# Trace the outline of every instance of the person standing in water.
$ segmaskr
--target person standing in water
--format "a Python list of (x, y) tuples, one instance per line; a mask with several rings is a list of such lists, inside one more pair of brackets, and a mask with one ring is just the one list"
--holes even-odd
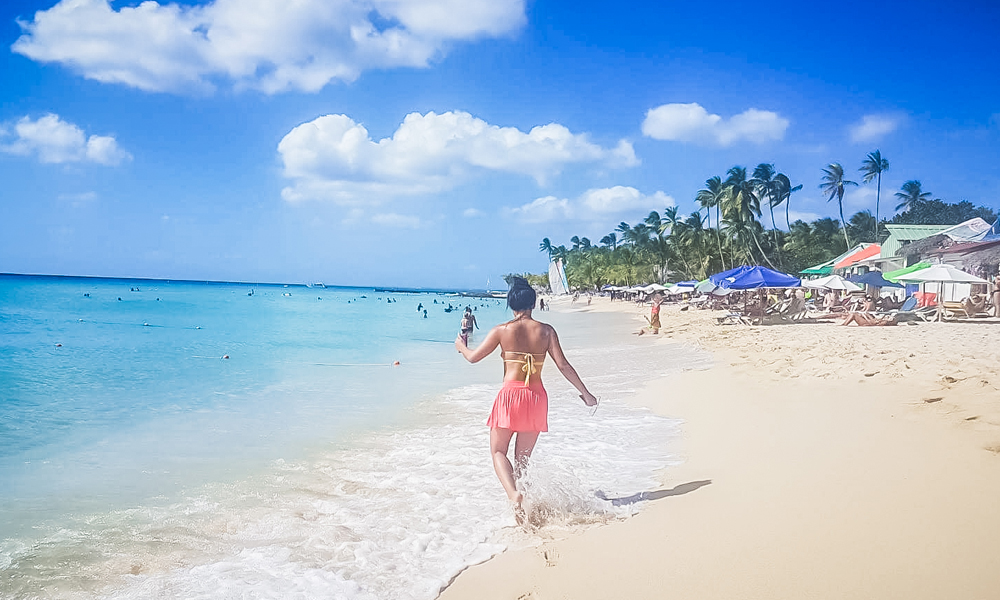
[(475, 318), (472, 314), (471, 309), (467, 307), (462, 317), (460, 331), (460, 337), (465, 345), (468, 345), (469, 338), (473, 330), (473, 325)]
[[(563, 375), (580, 393), (580, 397), (587, 406), (596, 406), (599, 400), (590, 393), (563, 353), (556, 332), (552, 326), (533, 320), (532, 315), (536, 298), (535, 292), (524, 278), (514, 277), (508, 294), (507, 304), (514, 314), (514, 319), (493, 328), (475, 350), (470, 349), (461, 334), (455, 341), (456, 349), (471, 363), (476, 363), (489, 356), (499, 345), (504, 366), (503, 385), (495, 400), (488, 422), (490, 429), (490, 450), (495, 471), (513, 507), (519, 524), (523, 519), (523, 493), (517, 489), (516, 483), (525, 468), (540, 433), (547, 431), (547, 394), (542, 384), (540, 372), (547, 355)], [(515, 439), (514, 463), (507, 458), (511, 439)]]

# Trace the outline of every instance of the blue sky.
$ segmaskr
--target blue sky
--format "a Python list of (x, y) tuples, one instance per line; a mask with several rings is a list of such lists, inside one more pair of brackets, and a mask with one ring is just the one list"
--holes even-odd
[[(837, 160), (860, 183), (857, 169), (868, 152), (878, 148), (891, 164), (883, 180), (881, 214), (892, 214), (894, 193), (905, 180), (917, 179), (936, 197), (1000, 208), (1000, 68), (995, 58), (1000, 8), (985, 2), (906, 3), (562, 2), (507, 0), (221, 0), (173, 3), (50, 0), (4, 2), (0, 8), (0, 208), (0, 272), (436, 287), (480, 287), (510, 271), (545, 271), (540, 239), (566, 244), (573, 234), (597, 240), (623, 220), (632, 223), (671, 204), (688, 214), (705, 180), (734, 166), (771, 162), (804, 189), (792, 196), (792, 219), (836, 215), (818, 189), (823, 167)], [(874, 208), (874, 185), (851, 190), (845, 212)]]

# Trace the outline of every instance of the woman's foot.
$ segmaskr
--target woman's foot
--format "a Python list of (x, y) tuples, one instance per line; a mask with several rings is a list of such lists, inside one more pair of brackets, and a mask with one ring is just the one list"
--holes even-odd
[(517, 492), (513, 498), (509, 498), (515, 518), (516, 522), (519, 526), (523, 526), (525, 522), (526, 516), (523, 506), (524, 496), (522, 492)]

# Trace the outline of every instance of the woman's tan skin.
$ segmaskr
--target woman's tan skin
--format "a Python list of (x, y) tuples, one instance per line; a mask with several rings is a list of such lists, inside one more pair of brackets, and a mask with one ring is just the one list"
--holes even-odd
[[(499, 346), (502, 358), (523, 359), (522, 352), (534, 354), (538, 371), (530, 376), (530, 383), (539, 382), (543, 365), (542, 360), (548, 355), (562, 374), (580, 393), (580, 397), (587, 406), (595, 406), (598, 401), (587, 389), (575, 370), (564, 355), (554, 328), (532, 319), (532, 309), (514, 311), (514, 319), (493, 328), (480, 345), (473, 349), (468, 348), (460, 336), (455, 341), (456, 348), (471, 363), (476, 363), (488, 356)], [(520, 514), (523, 494), (516, 489), (516, 481), (530, 456), (540, 432), (517, 432), (515, 444), (515, 465), (511, 464), (507, 456), (509, 445), (515, 431), (503, 428), (492, 428), (490, 434), (490, 448), (496, 473), (515, 509), (515, 514)], [(504, 381), (524, 381), (525, 375), (520, 364), (504, 362)], [(507, 351), (516, 352), (508, 356)]]

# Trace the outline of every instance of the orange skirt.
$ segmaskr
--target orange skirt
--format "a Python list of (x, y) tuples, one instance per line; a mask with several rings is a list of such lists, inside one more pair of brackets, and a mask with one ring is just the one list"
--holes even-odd
[(506, 381), (496, 397), (487, 425), (492, 429), (497, 428), (509, 429), (517, 432), (547, 432), (547, 394), (540, 381), (526, 386), (522, 381)]

